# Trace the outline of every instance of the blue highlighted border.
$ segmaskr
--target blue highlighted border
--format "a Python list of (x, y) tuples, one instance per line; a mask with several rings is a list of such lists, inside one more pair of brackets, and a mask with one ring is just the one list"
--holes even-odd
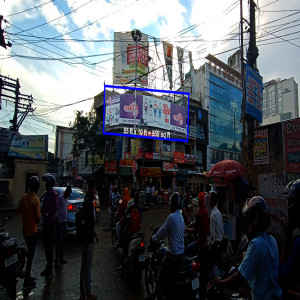
[[(160, 140), (176, 141), (183, 142), (188, 142), (189, 128), (189, 110), (190, 94), (187, 92), (170, 91), (151, 89), (132, 87), (122, 86), (108, 85), (104, 85), (104, 89), (103, 110), (103, 135), (119, 136), (123, 136), (141, 138)], [(142, 91), (155, 92), (169, 94), (176, 94), (183, 95), (187, 96), (188, 100), (187, 107), (187, 126), (186, 139), (181, 139), (158, 137), (147, 136), (130, 134), (114, 133), (109, 132), (105, 132), (105, 115), (106, 109), (105, 105), (106, 101), (106, 88), (118, 89), (131, 90), (137, 90)]]

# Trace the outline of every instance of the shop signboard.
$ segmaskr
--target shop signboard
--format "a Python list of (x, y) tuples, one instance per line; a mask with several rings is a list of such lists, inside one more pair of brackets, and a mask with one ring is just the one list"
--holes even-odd
[(290, 120), (283, 123), (283, 132), (284, 148), (285, 170), (287, 176), (291, 181), (290, 177), (294, 179), (300, 178), (300, 138), (299, 140), (300, 132), (300, 118), (295, 118), (297, 119)]
[(106, 161), (105, 164), (105, 174), (117, 174), (117, 162), (115, 161)]
[(41, 160), (48, 160), (48, 135), (14, 135), (8, 154), (8, 156), (19, 158), (25, 158)]
[(254, 138), (254, 150), (253, 148), (254, 154), (254, 165), (263, 164), (268, 164), (269, 162), (269, 158), (268, 139), (268, 129), (263, 129), (265, 130), (261, 130), (255, 131)]
[(185, 162), (184, 154), (183, 152), (179, 152), (175, 151), (174, 154), (174, 162), (184, 164)]
[(178, 167), (177, 163), (171, 162), (163, 162), (163, 171), (168, 172), (176, 172), (178, 171)]
[(161, 168), (159, 167), (141, 167), (140, 170), (140, 176), (143, 177), (156, 177), (161, 176)]

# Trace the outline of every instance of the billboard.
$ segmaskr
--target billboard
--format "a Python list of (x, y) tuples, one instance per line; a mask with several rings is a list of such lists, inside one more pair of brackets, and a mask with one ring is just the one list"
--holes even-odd
[(285, 166), (285, 170), (287, 177), (287, 181), (294, 180), (300, 177), (300, 142), (299, 138), (300, 134), (300, 118), (287, 121), (283, 123), (283, 132), (284, 150)]
[(266, 164), (269, 163), (269, 159), (268, 140), (268, 129), (263, 129), (265, 130), (261, 130), (255, 131), (254, 140), (254, 150), (253, 148), (254, 154), (254, 165), (262, 164)]
[(246, 114), (250, 115), (261, 123), (262, 123), (263, 107), (263, 79), (261, 75), (248, 65), (245, 66), (246, 70), (245, 72), (246, 76), (246, 81), (245, 90), (246, 96), (245, 94), (246, 100)]
[(136, 83), (146, 86), (148, 85), (148, 74), (149, 70), (148, 66), (149, 54), (149, 47), (148, 36), (143, 33), (139, 42), (135, 42), (132, 37), (130, 32), (114, 32), (114, 56), (113, 79), (113, 84), (134, 84), (136, 78)]
[[(146, 89), (115, 86), (106, 85), (104, 89), (104, 110), (103, 108), (104, 119), (103, 134), (111, 135), (158, 139), (167, 140), (188, 142), (188, 126), (187, 122), (189, 110), (189, 93)], [(174, 94), (187, 100), (185, 105), (181, 105), (165, 100), (169, 97), (156, 96), (147, 94), (136, 94), (136, 91), (150, 91), (154, 93), (166, 94)], [(111, 96), (109, 92), (106, 93), (107, 88), (120, 89), (135, 90), (135, 93), (127, 93)]]
[(24, 158), (42, 160), (48, 160), (48, 135), (15, 135), (11, 143), (10, 150), (9, 148), (8, 156), (19, 158)]

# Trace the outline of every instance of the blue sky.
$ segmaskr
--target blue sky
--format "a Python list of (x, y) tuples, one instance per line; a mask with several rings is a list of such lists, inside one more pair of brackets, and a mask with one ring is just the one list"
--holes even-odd
[[(65, 126), (74, 120), (74, 110), (89, 111), (93, 103), (92, 97), (103, 91), (104, 82), (112, 85), (113, 51), (113, 33), (121, 31), (129, 31), (136, 28), (149, 36), (150, 48), (154, 48), (153, 37), (186, 49), (184, 71), (189, 72), (188, 51), (192, 51), (195, 69), (204, 63), (206, 54), (210, 53), (227, 63), (228, 56), (234, 53), (239, 44), (239, 21), (240, 15), (239, 0), (212, 0), (208, 1), (198, 0), (113, 0), (109, 1), (95, 0), (30, 0), (26, 1), (20, 0), (8, 1), (0, 0), (2, 16), (8, 21), (2, 25), (6, 32), (6, 39), (12, 43), (12, 48), (0, 48), (0, 73), (11, 78), (19, 78), (22, 93), (32, 95), (36, 109), (33, 116), (28, 116), (19, 130), (23, 134), (49, 134), (49, 150), (53, 152), (55, 124)], [(257, 14), (257, 39), (259, 51), (258, 68), (265, 81), (273, 79), (294, 77), (297, 83), (300, 84), (300, 57), (299, 53), (300, 43), (299, 35), (300, 27), (300, 5), (298, 0), (259, 0)], [(12, 117), (13, 105), (4, 99), (0, 113), (0, 127), (8, 127)], [(163, 75), (159, 70), (156, 75), (155, 88), (167, 90), (168, 82), (163, 80)], [(152, 68), (161, 65), (155, 53), (150, 54), (153, 58)], [(176, 50), (173, 55), (175, 78), (178, 73)], [(243, 2), (244, 10), (244, 18), (248, 18), (248, 0)], [(158, 49), (160, 60), (164, 61), (162, 47), (160, 42)], [(85, 99), (90, 99), (71, 106), (62, 107)]]

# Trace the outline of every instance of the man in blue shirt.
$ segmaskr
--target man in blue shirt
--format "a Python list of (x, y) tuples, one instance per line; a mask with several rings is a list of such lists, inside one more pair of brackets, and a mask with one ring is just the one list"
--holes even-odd
[(270, 218), (268, 212), (268, 208), (264, 199), (260, 196), (256, 196), (247, 200), (242, 211), (246, 221), (246, 233), (250, 242), (247, 249), (246, 256), (236, 272), (226, 279), (224, 280), (216, 279), (213, 281), (213, 285), (226, 288), (235, 287), (246, 281), (251, 289), (252, 300), (274, 299), (282, 299), (282, 292), (278, 282), (279, 258), (278, 248), (275, 239), (270, 235), (265, 232), (270, 225)]
[(157, 289), (157, 299), (159, 300), (164, 299), (165, 291), (167, 284), (167, 279), (172, 272), (174, 271), (174, 267), (179, 258), (181, 257), (184, 251), (185, 223), (180, 211), (181, 205), (181, 199), (180, 194), (176, 192), (171, 195), (170, 200), (171, 214), (167, 218), (163, 225), (152, 238), (153, 242), (159, 241), (163, 239), (167, 236), (168, 246), (169, 249), (167, 253), (162, 262), (158, 276)]

